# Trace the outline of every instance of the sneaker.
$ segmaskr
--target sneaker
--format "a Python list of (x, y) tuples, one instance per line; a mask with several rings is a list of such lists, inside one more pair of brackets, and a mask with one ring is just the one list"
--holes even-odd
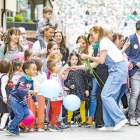
[(125, 119), (116, 124), (113, 130), (114, 131), (116, 131), (123, 127), (127, 122), (128, 121), (125, 117)]
[(70, 122), (66, 122), (65, 125), (65, 127), (70, 128), (71, 127), (71, 123)]
[(114, 127), (108, 127), (102, 126), (104, 127), (98, 128), (98, 131), (113, 131)]
[(65, 129), (65, 125), (64, 127), (60, 122), (56, 124), (58, 125), (57, 126), (60, 128)]
[(140, 125), (140, 118), (137, 118), (136, 120), (139, 125)]
[(78, 125), (78, 127), (81, 127), (82, 122), (79, 122)]
[(35, 129), (34, 128), (30, 128), (29, 132), (30, 131), (31, 132), (35, 132)]
[(126, 115), (128, 112), (128, 107), (124, 109), (122, 109), (122, 112)]
[(60, 128), (56, 125), (52, 126), (51, 127), (49, 130), (51, 132), (61, 132), (65, 129)]
[(0, 128), (0, 132), (5, 132), (3, 131), (5, 130)]
[(45, 132), (45, 130), (41, 128), (38, 128), (38, 132)]
[(137, 121), (136, 122), (135, 118), (131, 118), (129, 122), (129, 125), (132, 126), (138, 126), (139, 125)]
[(88, 128), (92, 126), (87, 123), (87, 122), (83, 122), (81, 125), (81, 127), (85, 127)]
[(8, 128), (4, 130), (5, 132), (12, 136), (19, 136), (19, 132), (15, 132), (14, 130)]

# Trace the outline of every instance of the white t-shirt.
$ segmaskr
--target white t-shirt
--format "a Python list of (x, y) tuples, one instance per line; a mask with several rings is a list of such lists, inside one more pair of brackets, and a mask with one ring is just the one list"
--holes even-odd
[[(33, 45), (32, 49), (36, 51), (37, 52), (41, 52), (41, 47), (39, 41), (37, 40)], [(41, 58), (41, 59), (43, 63), (46, 57), (46, 55), (43, 55)], [(46, 46), (46, 49), (48, 44), (48, 43), (44, 41)]]
[(100, 43), (100, 51), (107, 50), (107, 55), (115, 62), (119, 62), (123, 60), (123, 57), (120, 51), (117, 47), (111, 40), (107, 38), (103, 38)]

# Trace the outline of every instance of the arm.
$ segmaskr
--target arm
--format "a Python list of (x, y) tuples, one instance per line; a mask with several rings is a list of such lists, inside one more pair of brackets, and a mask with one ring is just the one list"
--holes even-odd
[[(34, 102), (34, 103), (38, 102), (37, 97), (33, 95), (32, 94), (32, 98)], [(32, 84), (31, 90), (33, 91), (34, 90), (33, 83)]]
[(130, 45), (132, 43), (130, 41), (126, 41), (122, 49), (123, 50), (120, 50), (122, 54), (123, 54)]
[(68, 84), (68, 80), (67, 78), (64, 82), (64, 84), (67, 88), (71, 89), (71, 85), (72, 86), (69, 82)]
[(66, 69), (66, 71), (62, 77), (63, 80), (66, 80), (70, 69)]
[(43, 63), (43, 70), (46, 75), (47, 79), (48, 77), (48, 68), (46, 67), (47, 59), (45, 59)]
[(91, 60), (95, 62), (103, 64), (105, 61), (107, 53), (107, 50), (104, 50), (100, 51), (100, 56), (98, 57), (92, 57), (88, 55), (84, 54), (80, 54), (82, 58), (82, 59), (86, 59), (86, 58)]
[(94, 49), (90, 49), (89, 52), (89, 54), (88, 55), (92, 57), (94, 52)]
[(61, 78), (65, 70), (65, 69), (69, 68), (69, 65), (67, 63), (62, 69), (58, 75), (60, 79)]
[(89, 89), (87, 76), (86, 75), (84, 70), (83, 73), (83, 78), (85, 85), (85, 90), (88, 90)]
[(38, 29), (40, 33), (43, 33), (46, 26), (45, 27), (43, 21), (40, 20), (38, 23)]

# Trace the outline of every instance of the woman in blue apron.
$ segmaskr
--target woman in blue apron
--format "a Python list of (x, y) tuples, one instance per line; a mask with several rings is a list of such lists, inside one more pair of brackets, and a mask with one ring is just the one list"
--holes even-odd
[(99, 55), (96, 57), (91, 57), (85, 54), (81, 54), (81, 56), (83, 59), (87, 58), (93, 61), (94, 61), (92, 67), (96, 67), (99, 63), (103, 64), (105, 61), (105, 63), (108, 67), (108, 69), (109, 75), (102, 91), (101, 96), (103, 104), (103, 115), (104, 123), (105, 123), (104, 127), (97, 129), (100, 131), (112, 130), (115, 131), (119, 130), (122, 126), (124, 126), (127, 121), (124, 114), (122, 112), (118, 106), (116, 102), (119, 94), (119, 91), (123, 83), (126, 78), (128, 73), (128, 69), (127, 68), (126, 63), (123, 58), (122, 53), (126, 50), (128, 46), (129, 45), (124, 46), (124, 47), (121, 54), (121, 52), (120, 51), (111, 40), (112, 40), (114, 34), (110, 26), (107, 26), (103, 28), (99, 26), (95, 26), (90, 30), (90, 34), (95, 42), (97, 42), (96, 48), (100, 49), (99, 50)]

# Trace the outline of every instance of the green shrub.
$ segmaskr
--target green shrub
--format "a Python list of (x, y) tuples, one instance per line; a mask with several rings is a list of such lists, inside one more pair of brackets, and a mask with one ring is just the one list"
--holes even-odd
[(27, 17), (25, 20), (25, 22), (29, 22), (30, 21)]
[(33, 23), (34, 22), (30, 20), (29, 23)]
[(6, 20), (12, 22), (13, 20), (14, 19), (10, 17)]
[(20, 22), (22, 22), (23, 18), (21, 15), (16, 15), (15, 17), (15, 21)]

